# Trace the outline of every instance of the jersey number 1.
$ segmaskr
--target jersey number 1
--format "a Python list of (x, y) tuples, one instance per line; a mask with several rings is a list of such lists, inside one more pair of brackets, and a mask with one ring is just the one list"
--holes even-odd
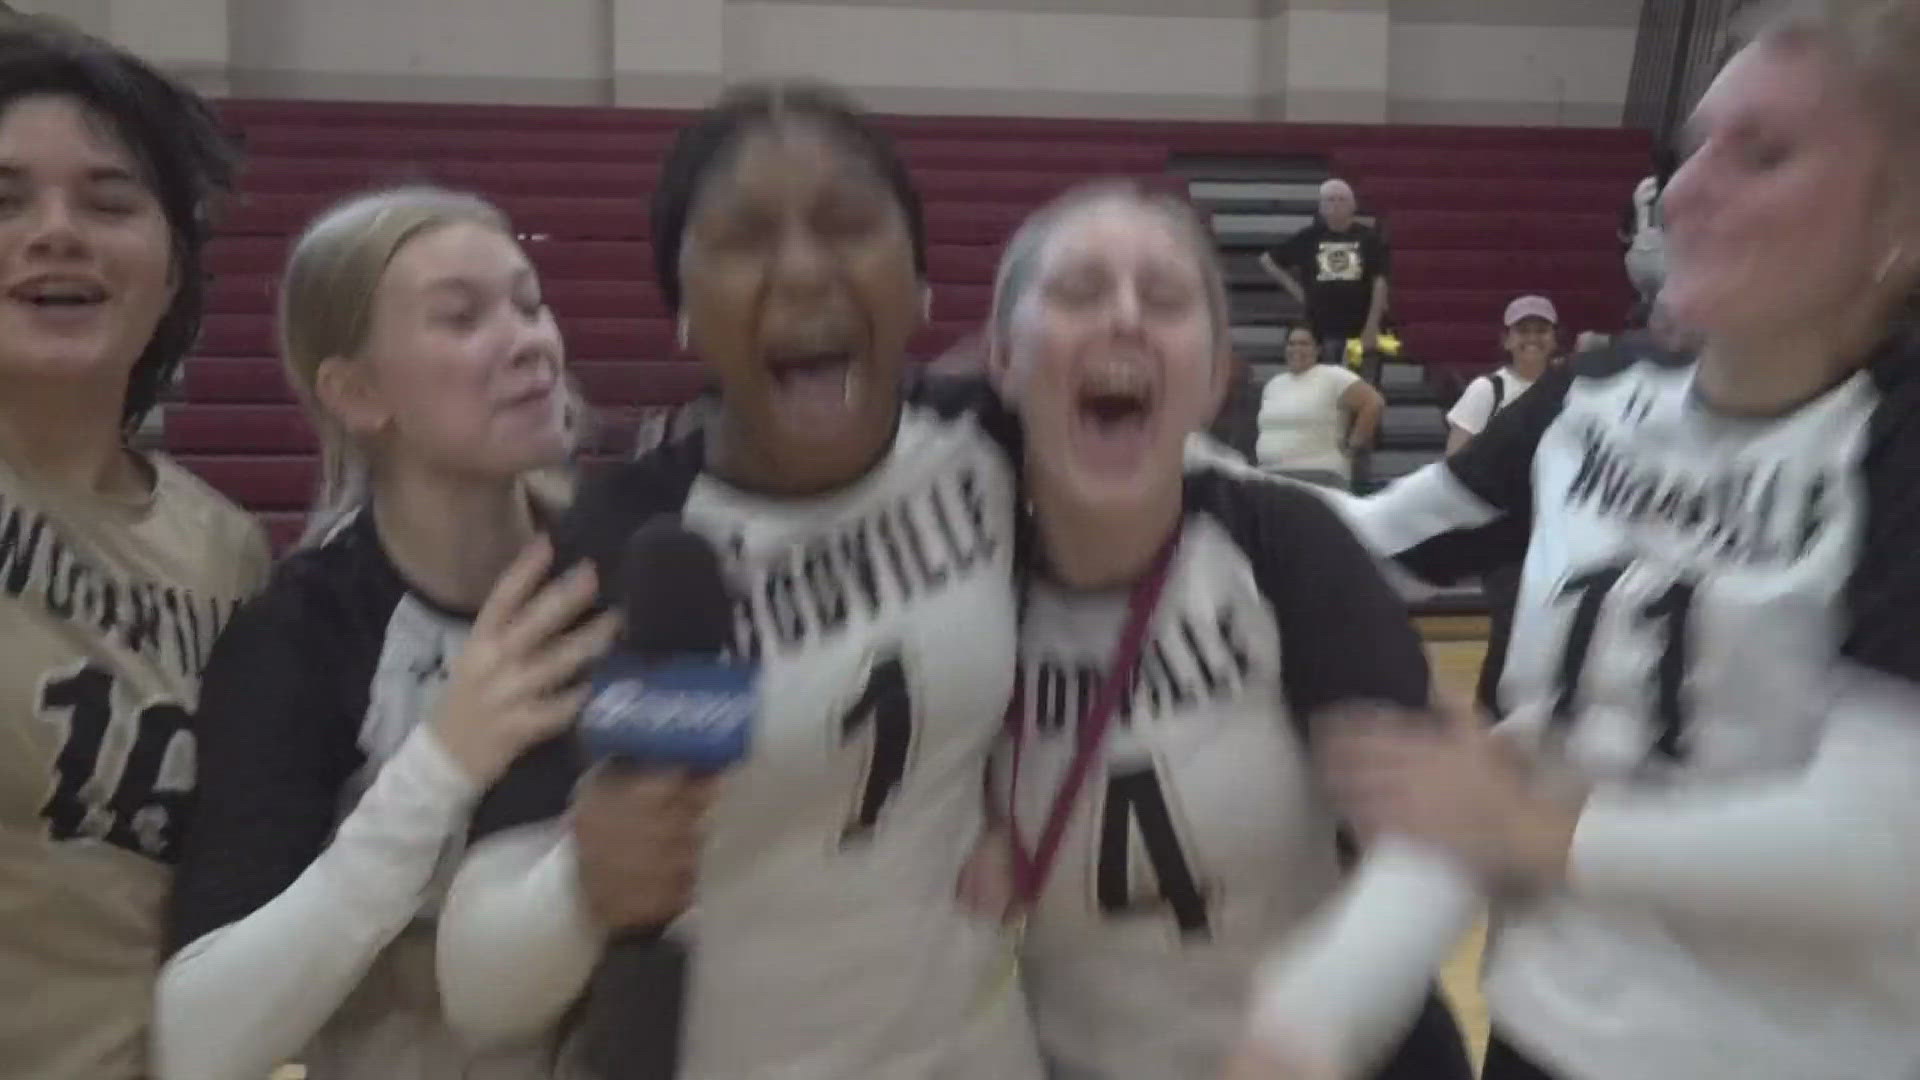
[[(1638, 610), (1638, 622), (1651, 625), (1661, 638), (1662, 647), (1655, 674), (1655, 718), (1659, 729), (1653, 752), (1669, 760), (1680, 761), (1686, 754), (1681, 744), (1688, 720), (1684, 693), (1686, 676), (1691, 659), (1691, 611), (1698, 585), (1681, 579)], [(1605, 602), (1629, 567), (1605, 566), (1571, 578), (1561, 589), (1561, 598), (1577, 598), (1556, 680), (1557, 691), (1553, 715), (1556, 723), (1569, 724), (1578, 712), (1581, 683)]]
[(895, 653), (874, 660), (864, 690), (839, 721), (840, 742), (844, 745), (870, 729), (872, 742), (869, 762), (853, 814), (842, 832), (842, 845), (868, 838), (903, 781), (913, 742), (913, 711), (909, 682), (902, 659)]
[(66, 735), (55, 762), (55, 788), (41, 809), (53, 841), (93, 838), (169, 863), (177, 857), (179, 821), (189, 790), (160, 790), (161, 773), (176, 739), (190, 737), (188, 712), (174, 703), (162, 702), (146, 706), (134, 720), (132, 744), (112, 792), (102, 792), (102, 754), (113, 719), (113, 675), (89, 664), (64, 677), (49, 679), (43, 686), (38, 706), (43, 714), (65, 713)]

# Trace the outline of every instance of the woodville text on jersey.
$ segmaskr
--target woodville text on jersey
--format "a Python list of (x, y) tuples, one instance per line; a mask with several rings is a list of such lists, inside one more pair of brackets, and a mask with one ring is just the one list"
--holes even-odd
[(147, 582), (119, 580), (80, 555), (48, 518), (0, 498), (0, 589), (8, 598), (38, 602), (47, 613), (60, 620), (82, 626), (100, 635), (117, 637), (126, 649), (153, 659), (178, 674), (196, 677), (203, 668), (216, 636), (239, 604)]
[[(996, 535), (980, 479), (971, 466), (943, 475), (926, 486), (846, 526), (795, 545), (777, 554), (758, 574), (757, 580), (737, 582), (743, 655), (759, 657), (765, 636), (780, 653), (800, 650), (845, 630), (852, 619), (871, 620), (892, 606), (940, 591), (990, 565), (1009, 538)], [(737, 537), (730, 546), (736, 553), (742, 545)]]
[(1662, 524), (1717, 556), (1755, 565), (1792, 564), (1811, 551), (1831, 515), (1832, 481), (1823, 470), (1808, 475), (1800, 462), (1737, 462), (1704, 473), (1685, 473), (1635, 459), (1634, 451), (1612, 445), (1596, 427), (1581, 432), (1583, 450), (1580, 466), (1566, 493), (1569, 508), (1590, 506), (1603, 516), (1634, 524)]
[[(1239, 628), (1240, 614), (1230, 599), (1212, 613), (1184, 612), (1174, 620), (1159, 619), (1158, 631), (1143, 648), (1130, 691), (1118, 704), (1114, 720), (1123, 727), (1142, 721), (1158, 721), (1207, 701), (1228, 700), (1239, 694), (1254, 669), (1253, 652)], [(1097, 687), (1106, 676), (1105, 660), (1064, 661), (1050, 656), (1035, 663), (1028, 688), (1037, 733), (1055, 735), (1072, 730), (1086, 715)]]

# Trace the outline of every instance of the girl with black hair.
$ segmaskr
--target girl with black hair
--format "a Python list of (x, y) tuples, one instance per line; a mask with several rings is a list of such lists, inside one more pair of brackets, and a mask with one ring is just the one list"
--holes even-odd
[(208, 234), (208, 201), (227, 186), (233, 162), (206, 103), (122, 51), (34, 19), (0, 23), (0, 643), (0, 1016), (0, 1059), (7, 1074), (45, 1080), (126, 1080), (147, 1075), (145, 1038), (166, 894), (179, 853), (180, 820), (194, 788), (194, 744), (188, 721), (211, 643), (232, 611), (264, 578), (269, 550), (256, 523), (164, 457), (134, 450), (129, 443), (194, 339), (201, 313), (201, 251)]
[(441, 988), (451, 1022), (483, 1042), (548, 1031), (581, 996), (610, 932), (668, 922), (693, 948), (682, 1077), (1019, 1079), (1039, 1076), (1037, 1058), (997, 928), (960, 910), (953, 883), (983, 825), (982, 775), (1013, 682), (1015, 473), (1006, 422), (981, 383), (961, 393), (901, 393), (908, 338), (928, 313), (920, 203), (894, 150), (836, 95), (815, 89), (763, 85), (738, 91), (683, 131), (668, 159), (653, 207), (658, 282), (687, 344), (717, 376), (720, 407), (705, 427), (583, 486), (560, 538), (609, 571), (634, 528), (656, 514), (675, 514), (719, 549), (740, 609), (739, 651), (761, 663), (761, 705), (751, 757), (714, 794), (697, 868), (678, 855), (660, 822), (700, 793), (668, 791), (666, 779), (581, 778), (570, 754), (538, 751), (523, 760), (484, 801), (440, 924)]

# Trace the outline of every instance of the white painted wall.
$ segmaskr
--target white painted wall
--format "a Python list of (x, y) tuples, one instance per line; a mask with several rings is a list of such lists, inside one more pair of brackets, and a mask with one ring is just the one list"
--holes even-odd
[(1461, 108), (1482, 108), (1496, 120), (1558, 124), (1592, 123), (1610, 116), (1616, 124), (1625, 101), (1637, 37), (1632, 28), (1508, 26), (1395, 23), (1390, 28), (1389, 96), (1395, 119), (1425, 120)]
[(1300, 122), (1377, 123), (1387, 120), (1391, 20), (1387, 11), (1352, 11), (1297, 8), (1275, 18), (1286, 24), (1288, 45), (1283, 73), (1285, 88), (1281, 118)]
[[(352, 79), (374, 89), (411, 83), (425, 90), (436, 77), (457, 86), (476, 79), (508, 87), (517, 84), (604, 84), (611, 72), (608, 0), (234, 0), (230, 9), (230, 58), (239, 88), (258, 81), (285, 82), (291, 90), (310, 80), (318, 94)], [(158, 6), (178, 0), (144, 0)]]
[(17, 0), (21, 8), (59, 13), (193, 76), (205, 87), (252, 95), (689, 105), (705, 100), (727, 80), (805, 74), (840, 82), (876, 109), (923, 112), (1477, 122), (1618, 123), (1631, 66), (1636, 14), (1645, 0), (669, 0)]
[(1117, 112), (1148, 98), (1177, 113), (1227, 115), (1244, 110), (1257, 93), (1261, 43), (1252, 19), (1015, 11), (990, 9), (772, 3), (743, 0), (727, 4), (725, 50), (728, 75), (742, 77), (800, 74), (820, 75), (904, 107), (965, 107), (969, 99), (998, 101), (1019, 112), (1022, 97), (1038, 103), (1110, 98)]

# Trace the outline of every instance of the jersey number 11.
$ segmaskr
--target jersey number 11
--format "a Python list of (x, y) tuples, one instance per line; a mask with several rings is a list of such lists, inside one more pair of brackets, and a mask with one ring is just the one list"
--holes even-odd
[[(1661, 648), (1655, 672), (1654, 717), (1659, 731), (1652, 752), (1670, 761), (1682, 760), (1686, 754), (1682, 743), (1688, 719), (1685, 697), (1685, 682), (1691, 660), (1691, 615), (1698, 584), (1682, 578), (1639, 608), (1635, 625), (1645, 625), (1660, 636)], [(1560, 590), (1561, 599), (1574, 599), (1576, 604), (1557, 673), (1554, 723), (1569, 725), (1578, 714), (1582, 680), (1605, 603), (1629, 567), (1616, 565), (1597, 568), (1569, 579)]]

